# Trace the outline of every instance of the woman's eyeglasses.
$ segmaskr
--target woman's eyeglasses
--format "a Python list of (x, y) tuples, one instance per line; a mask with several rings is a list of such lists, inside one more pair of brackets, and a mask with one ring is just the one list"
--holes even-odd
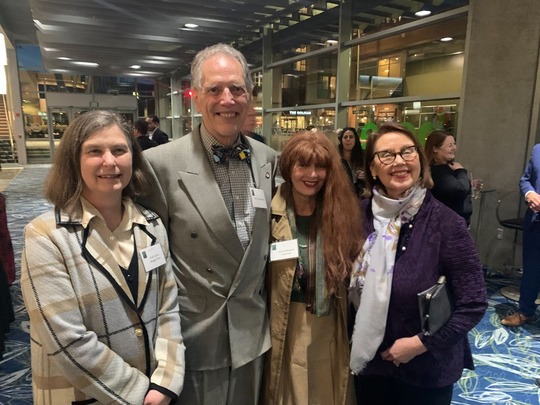
[(407, 162), (412, 161), (416, 158), (418, 154), (418, 150), (417, 146), (408, 146), (403, 148), (402, 148), (400, 152), (386, 151), (376, 152), (374, 153), (382, 164), (388, 165), (392, 164), (395, 160), (398, 154), (403, 160)]

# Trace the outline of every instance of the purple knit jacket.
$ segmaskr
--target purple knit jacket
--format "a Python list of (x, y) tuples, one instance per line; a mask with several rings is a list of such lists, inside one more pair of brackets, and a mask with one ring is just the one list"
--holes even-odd
[[(487, 307), (487, 296), (484, 278), (476, 248), (463, 219), (453, 211), (435, 199), (428, 190), (420, 210), (411, 222), (402, 226), (394, 270), (386, 331), (383, 341), (374, 358), (363, 371), (362, 375), (394, 376), (412, 385), (423, 387), (444, 387), (456, 382), (461, 376), (464, 368), (475, 369), (467, 337), (467, 333), (482, 319)], [(455, 306), (455, 310), (449, 321), (432, 336), (424, 336), (421, 331), (421, 325), (417, 298), (417, 294), (435, 284), (440, 275), (445, 275), (450, 286)], [(395, 367), (391, 362), (382, 360), (380, 353), (390, 347), (396, 339), (418, 335), (429, 351), (414, 358), (408, 363)], [(365, 215), (364, 228), (367, 237), (373, 231), (373, 215), (371, 209), (371, 200), (364, 200), (361, 205)]]

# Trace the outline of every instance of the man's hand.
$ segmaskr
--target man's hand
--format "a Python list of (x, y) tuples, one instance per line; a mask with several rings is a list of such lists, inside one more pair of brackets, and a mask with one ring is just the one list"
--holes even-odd
[(144, 400), (143, 405), (167, 405), (171, 402), (171, 398), (163, 394), (156, 390), (150, 390), (147, 394)]
[(540, 211), (540, 195), (533, 191), (529, 193), (528, 193), (526, 197), (526, 202), (527, 202), (530, 209), (535, 213)]
[(398, 339), (394, 343), (389, 349), (381, 353), (382, 358), (388, 361), (392, 361), (396, 367), (403, 363), (407, 363), (415, 357), (427, 351), (427, 350), (417, 335), (411, 337)]

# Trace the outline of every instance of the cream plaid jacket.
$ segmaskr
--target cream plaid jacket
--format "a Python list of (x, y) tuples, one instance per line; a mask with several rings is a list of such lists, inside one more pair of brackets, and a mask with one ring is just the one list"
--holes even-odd
[(21, 285), (24, 299), (30, 318), (32, 369), (34, 404), (54, 405), (99, 403), (104, 404), (142, 404), (148, 389), (155, 389), (176, 399), (182, 388), (184, 376), (184, 346), (181, 333), (176, 284), (171, 268), (168, 243), (165, 230), (160, 219), (152, 212), (127, 201), (144, 215), (144, 223), (133, 222), (133, 231), (137, 252), (151, 245), (160, 243), (167, 263), (147, 273), (139, 256), (138, 302), (134, 302), (121, 270), (100, 235), (92, 229), (92, 220), (85, 229), (81, 224), (82, 209), (71, 216), (59, 211), (52, 211), (35, 218), (25, 229), (25, 244), (22, 257)]

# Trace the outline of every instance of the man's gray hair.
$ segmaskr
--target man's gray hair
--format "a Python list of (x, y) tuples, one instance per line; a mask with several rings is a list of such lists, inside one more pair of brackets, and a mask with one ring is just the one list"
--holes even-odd
[(229, 45), (220, 43), (208, 47), (198, 52), (193, 61), (191, 67), (191, 75), (192, 87), (196, 89), (201, 89), (202, 83), (202, 64), (211, 57), (221, 54), (229, 56), (235, 59), (239, 62), (243, 69), (246, 88), (250, 98), (251, 98), (253, 88), (253, 84), (246, 59), (241, 52)]

